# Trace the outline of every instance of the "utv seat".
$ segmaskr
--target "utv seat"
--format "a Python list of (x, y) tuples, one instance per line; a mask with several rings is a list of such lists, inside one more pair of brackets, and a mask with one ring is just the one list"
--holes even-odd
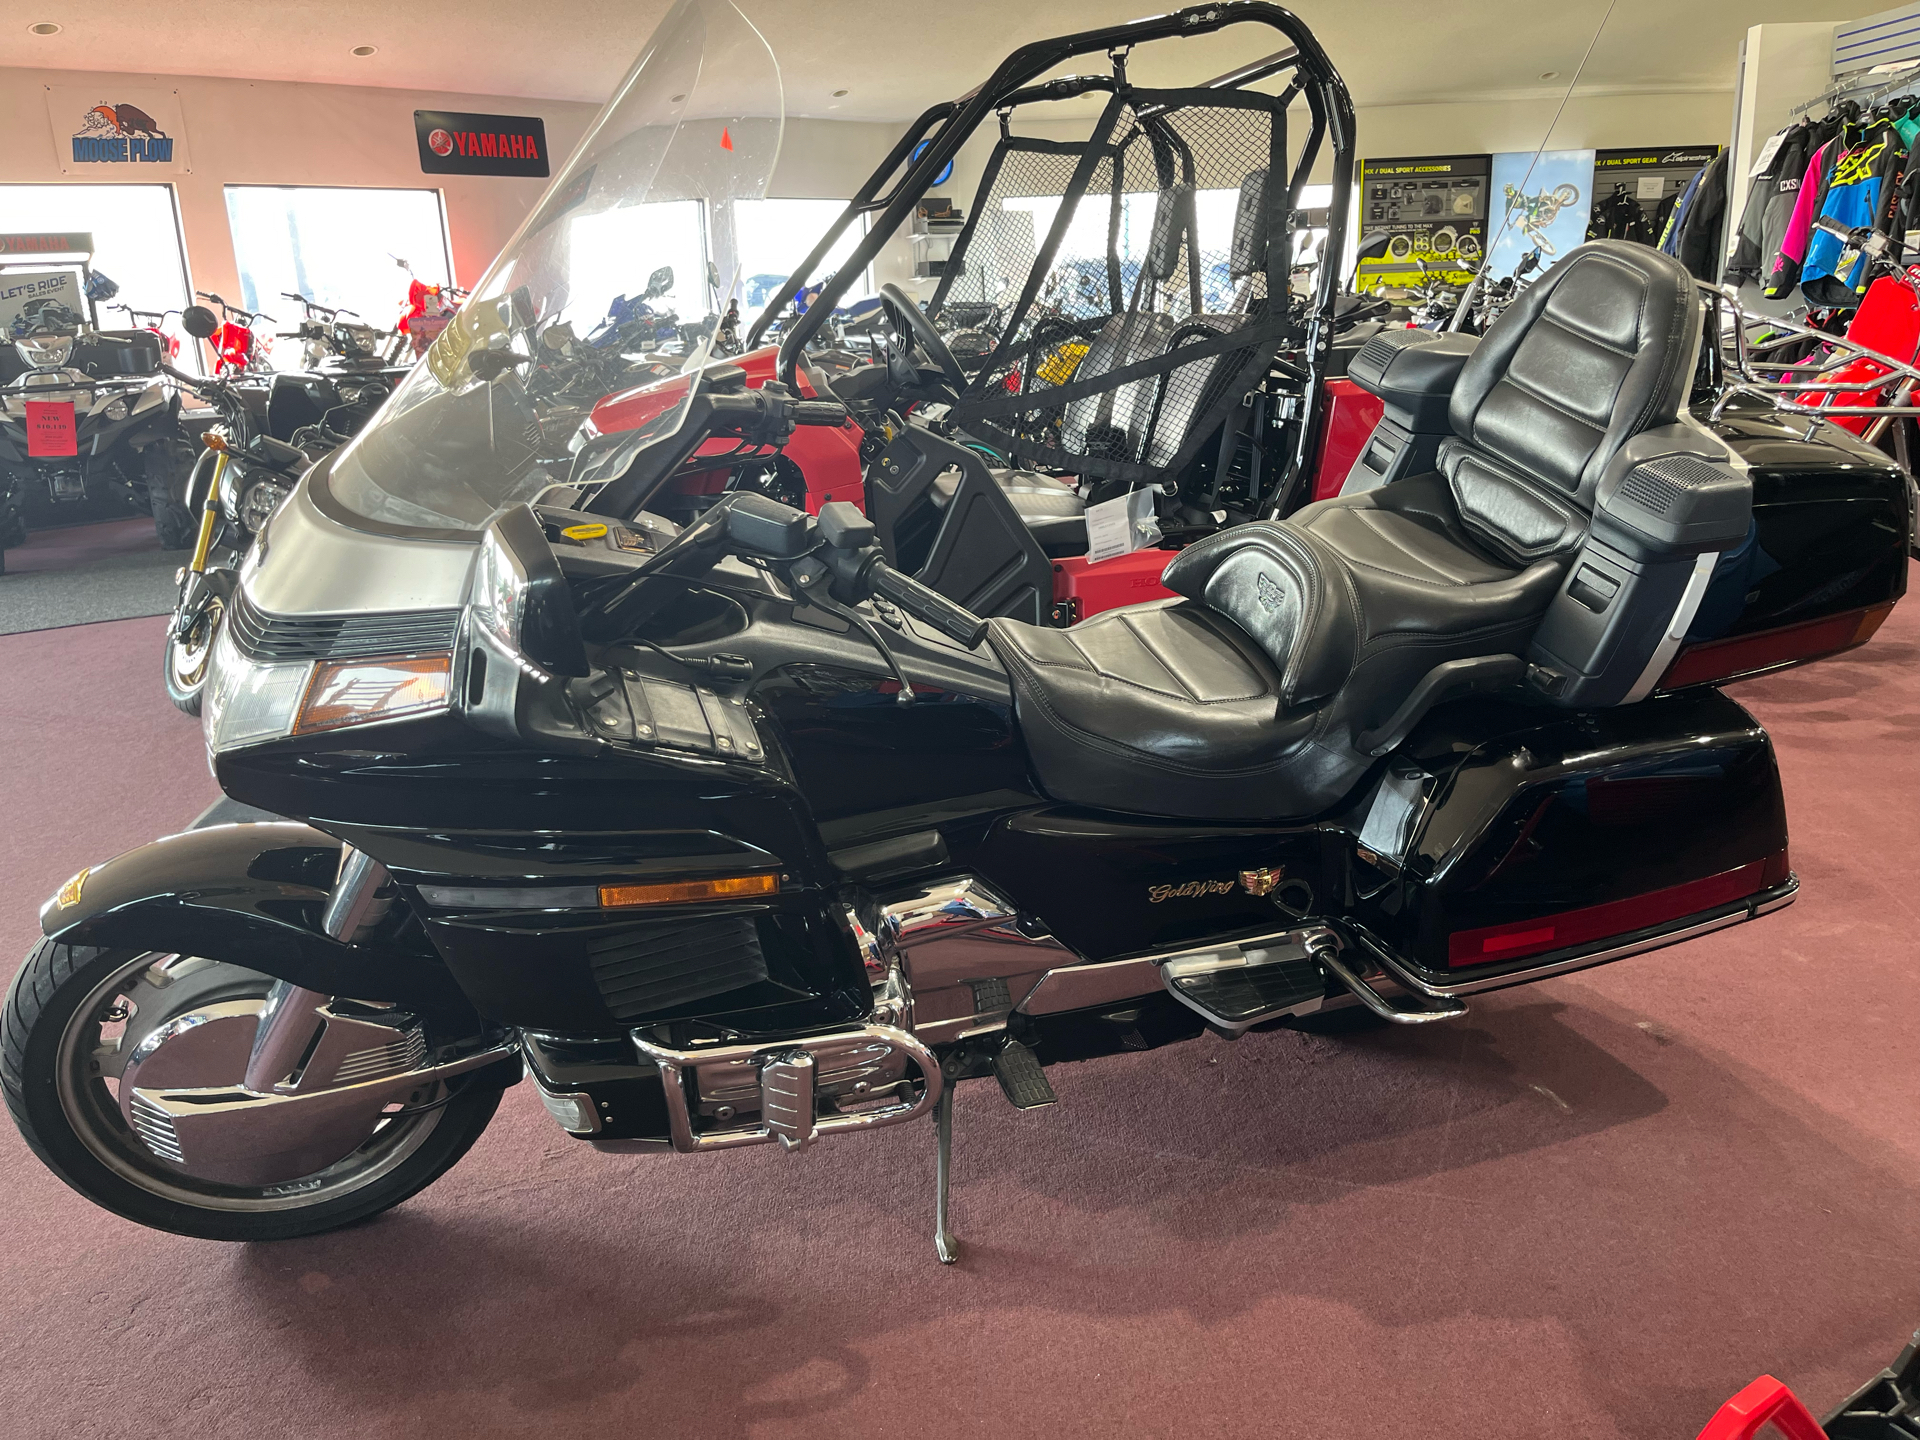
[[(1239, 189), (1229, 255), (1229, 275), (1237, 290), (1235, 312), (1180, 318), (1138, 307), (1141, 298), (1179, 273), (1183, 249), (1195, 232), (1194, 187), (1177, 184), (1162, 190), (1156, 200), (1154, 224), (1133, 306), (1108, 320), (1073, 373), (1073, 381), (1090, 380), (1128, 365), (1165, 355), (1180, 345), (1226, 333), (1247, 324), (1255, 277), (1265, 274), (1268, 225), (1267, 169), (1248, 172)], [(1104, 394), (1069, 402), (1062, 414), (1062, 444), (1077, 453), (1165, 465), (1179, 452), (1194, 417), (1205, 410), (1225, 356), (1176, 372), (1165, 396), (1160, 396), (1158, 377), (1132, 381)], [(1014, 508), (1050, 555), (1084, 555), (1087, 546), (1082, 500), (1066, 483), (1037, 486), (1030, 481), (1049, 478), (1009, 472), (1020, 479), (1001, 484)]]
[(994, 619), (989, 640), (1011, 676), (1018, 715), (1040, 786), (1058, 802), (1192, 818), (1269, 819), (1314, 815), (1338, 802), (1373, 762), (1354, 740), (1388, 720), (1436, 665), (1476, 657), (1522, 654), (1588, 531), (1599, 479), (1634, 435), (1675, 423), (1686, 400), (1702, 330), (1702, 307), (1688, 272), (1669, 256), (1626, 242), (1595, 242), (1573, 253), (1503, 314), (1462, 369), (1449, 401), (1451, 436), (1441, 447), (1438, 471), (1307, 507), (1287, 520), (1235, 526), (1183, 550), (1167, 569), (1164, 584), (1183, 598), (1107, 612), (1062, 632)]

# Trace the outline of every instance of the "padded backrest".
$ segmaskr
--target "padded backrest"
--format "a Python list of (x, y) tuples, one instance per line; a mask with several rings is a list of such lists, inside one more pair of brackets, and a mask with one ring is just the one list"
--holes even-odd
[(1265, 272), (1268, 240), (1268, 170), (1263, 167), (1249, 172), (1243, 179), (1237, 200), (1229, 261), (1230, 278), (1237, 281), (1248, 276)]
[[(1062, 446), (1077, 453), (1133, 459), (1156, 383), (1151, 378), (1125, 383), (1112, 390), (1069, 401), (1062, 411)], [(1141, 311), (1111, 317), (1092, 341), (1086, 355), (1072, 373), (1073, 382), (1096, 379), (1105, 374), (1162, 354), (1177, 322), (1163, 313)], [(1089, 441), (1096, 431), (1110, 432), (1110, 441)]]
[(1350, 673), (1359, 644), (1358, 609), (1337, 556), (1328, 554), (1321, 540), (1309, 532), (1285, 523), (1251, 522), (1226, 529), (1183, 549), (1165, 569), (1162, 584), (1238, 624), (1281, 669), (1280, 699), (1286, 709), (1333, 695)]
[(1526, 291), (1491, 326), (1458, 377), (1448, 411), (1455, 438), (1442, 447), (1440, 463), (1464, 523), (1488, 547), (1521, 565), (1576, 546), (1585, 532), (1596, 485), (1615, 453), (1632, 435), (1675, 422), (1686, 399), (1702, 333), (1702, 302), (1691, 276), (1677, 260), (1628, 241), (1597, 241), (1580, 246)]
[(1183, 244), (1192, 232), (1195, 210), (1194, 187), (1186, 184), (1175, 184), (1161, 190), (1157, 196), (1151, 237), (1145, 262), (1146, 271), (1151, 281), (1164, 282), (1178, 274)]

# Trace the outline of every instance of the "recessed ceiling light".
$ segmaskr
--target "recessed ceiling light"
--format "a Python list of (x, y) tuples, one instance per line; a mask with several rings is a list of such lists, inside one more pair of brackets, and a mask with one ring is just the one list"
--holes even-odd
[(841, 89), (830, 92), (834, 98), (838, 98), (845, 97), (850, 92), (846, 89)]
[(39, 22), (28, 26), (30, 33), (41, 36), (51, 36), (61, 32), (63, 26), (54, 22)]
[(1543, 81), (1550, 81), (1558, 78), (1561, 72), (1557, 70), (1549, 70), (1540, 74), (1539, 78)]
[(350, 52), (352, 56), (363, 58), (371, 56), (376, 53), (378, 47), (371, 45), (359, 45), (352, 48)]

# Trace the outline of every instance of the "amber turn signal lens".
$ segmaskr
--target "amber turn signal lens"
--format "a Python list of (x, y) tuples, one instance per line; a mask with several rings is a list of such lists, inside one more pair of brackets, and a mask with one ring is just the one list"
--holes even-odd
[(202, 434), (202, 443), (208, 449), (218, 452), (226, 452), (229, 448), (228, 436), (219, 428), (209, 428)]
[(451, 655), (436, 655), (357, 661), (324, 662), (317, 665), (305, 692), (293, 729), (294, 735), (413, 715), (446, 707), (448, 701)]
[(602, 907), (620, 907), (740, 898), (776, 894), (779, 887), (778, 875), (760, 874), (710, 879), (635, 885), (601, 886), (599, 892)]

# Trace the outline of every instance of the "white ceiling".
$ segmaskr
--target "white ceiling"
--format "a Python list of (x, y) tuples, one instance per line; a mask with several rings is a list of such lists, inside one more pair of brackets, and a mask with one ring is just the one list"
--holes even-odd
[[(596, 101), (605, 97), (668, 7), (666, 0), (144, 0), (131, 8), (87, 0), (16, 0), (0, 8), (0, 66), (310, 81), (520, 97)], [(900, 120), (973, 87), (1018, 43), (1152, 14), (1168, 0), (942, 0), (738, 0), (767, 36), (782, 66), (789, 114), (865, 120)], [(1296, 10), (1318, 34), (1361, 105), (1535, 97), (1564, 90), (1607, 6), (1589, 0), (1456, 0), (1410, 5), (1401, 0), (1297, 0)], [(1729, 90), (1740, 38), (1753, 23), (1853, 19), (1873, 0), (1618, 0), (1581, 82), (1581, 93)], [(1239, 28), (1228, 34), (1155, 47), (1172, 58), (1136, 64), (1136, 81), (1163, 84), (1199, 80), (1280, 47)], [(33, 36), (27, 27), (47, 20), (65, 27), (53, 37)], [(359, 44), (378, 47), (368, 59), (349, 54)]]

